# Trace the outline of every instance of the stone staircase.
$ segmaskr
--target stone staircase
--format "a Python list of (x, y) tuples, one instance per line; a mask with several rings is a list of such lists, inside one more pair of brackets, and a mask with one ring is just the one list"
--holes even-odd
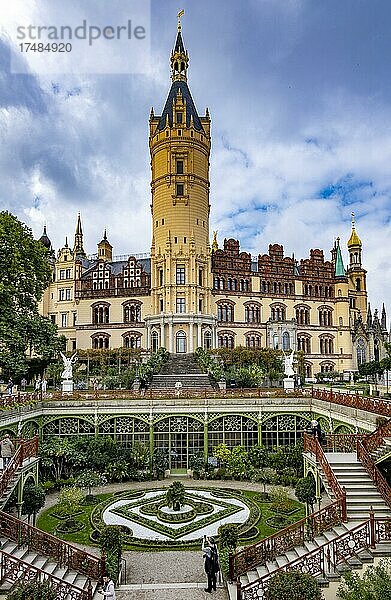
[(150, 387), (155, 390), (164, 390), (177, 391), (176, 383), (181, 382), (180, 390), (194, 389), (209, 390), (213, 389), (210, 383), (208, 374), (202, 372), (193, 354), (171, 354), (168, 360), (163, 367), (161, 372), (153, 376)]
[[(228, 588), (230, 600), (252, 600), (263, 596), (270, 580), (280, 569), (296, 569), (313, 574), (323, 586), (327, 586), (333, 581), (338, 581), (344, 570), (361, 569), (365, 563), (373, 562), (375, 556), (391, 556), (391, 509), (385, 501), (355, 452), (323, 452), (318, 444), (319, 452), (314, 455), (313, 439), (308, 435), (308, 447), (313, 449), (303, 455), (309, 463), (316, 466), (329, 498), (334, 500), (333, 504), (325, 506), (320, 513), (308, 517), (301, 526), (299, 521), (286, 530), (259, 543), (237, 553), (238, 573), (241, 573), (237, 581), (228, 584)], [(337, 490), (346, 490), (346, 514), (347, 522), (342, 523), (341, 515), (337, 518), (337, 507), (344, 499), (336, 496)], [(391, 440), (385, 438), (382, 445), (368, 456), (368, 460), (383, 457), (391, 448)], [(312, 536), (310, 531), (322, 531), (318, 535)], [(248, 570), (242, 574), (243, 564), (248, 566)], [(335, 490), (334, 494), (330, 486)]]
[(34, 467), (35, 463), (36, 463), (40, 460), (35, 457), (30, 457), (24, 460), (22, 465), (18, 467), (13, 475), (8, 482), (8, 484), (3, 493), (0, 492), (0, 510), (3, 510), (6, 504), (12, 493), (16, 487), (21, 476), (23, 472), (30, 469)]
[[(303, 546), (298, 546), (278, 556), (275, 560), (267, 561), (265, 565), (257, 567), (240, 576), (240, 582), (242, 587), (256, 581), (262, 577), (265, 582), (272, 577), (276, 571), (288, 565), (293, 569), (295, 561), (300, 561), (304, 555), (308, 555), (309, 559), (319, 551), (326, 547), (331, 549), (334, 541), (343, 541), (344, 536), (348, 539), (353, 529), (357, 527), (357, 521), (350, 521), (350, 522), (336, 526), (311, 540), (304, 542)], [(330, 582), (340, 579), (342, 573), (347, 570), (357, 570), (362, 568), (364, 564), (372, 563), (376, 556), (391, 556), (391, 543), (379, 544), (375, 549), (364, 549), (358, 550), (354, 557), (348, 559), (343, 561), (334, 568), (326, 569), (325, 574), (317, 578), (322, 587), (327, 587)], [(236, 582), (228, 582), (228, 591), (230, 600), (236, 600), (238, 599)], [(248, 598), (259, 598), (252, 591)], [(246, 592), (244, 592), (244, 599), (246, 600)]]
[[(0, 583), (0, 596), (9, 593), (15, 584), (15, 569), (24, 574), (34, 574), (41, 580), (49, 578), (51, 582), (58, 590), (59, 596), (65, 600), (70, 600), (77, 597), (77, 593), (79, 590), (79, 597), (83, 598), (87, 591), (90, 583), (91, 583), (90, 597), (94, 599), (103, 597), (97, 592), (98, 582), (93, 580), (89, 580), (88, 577), (77, 571), (64, 566), (60, 566), (56, 561), (42, 554), (31, 550), (26, 546), (19, 546), (17, 543), (6, 538), (0, 538), (2, 560), (3, 564), (3, 577)], [(7, 578), (7, 570), (12, 576)]]
[[(346, 491), (347, 507), (347, 515), (349, 520), (359, 521), (367, 519), (371, 507), (372, 507), (376, 517), (391, 517), (391, 511), (384, 501), (367, 472), (357, 457), (356, 453), (326, 453), (327, 459), (340, 485), (345, 487)], [(328, 495), (333, 496), (329, 488), (321, 471), (319, 471)]]
[(383, 441), (383, 444), (373, 452), (372, 451), (371, 455), (376, 464), (378, 464), (387, 459), (391, 457), (391, 437), (385, 437)]

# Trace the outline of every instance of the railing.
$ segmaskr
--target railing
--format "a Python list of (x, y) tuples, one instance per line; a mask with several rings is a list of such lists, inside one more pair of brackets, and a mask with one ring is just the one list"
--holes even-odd
[(7, 581), (12, 584), (17, 582), (34, 580), (40, 582), (49, 579), (52, 587), (55, 589), (57, 598), (67, 598), (67, 600), (92, 600), (92, 587), (90, 579), (86, 581), (84, 588), (81, 588), (73, 584), (59, 578), (52, 574), (49, 575), (37, 567), (5, 552), (1, 550), (0, 577), (1, 582)]
[(346, 519), (346, 490), (339, 483), (330, 465), (317, 437), (310, 434), (304, 433), (304, 452), (311, 452), (315, 457), (317, 462), (321, 468), (327, 480), (327, 482), (334, 496), (337, 500), (341, 500), (342, 504), (342, 509), (343, 515), (342, 519), (345, 523)]
[(236, 580), (239, 576), (257, 565), (265, 565), (267, 561), (272, 561), (278, 556), (298, 545), (303, 545), (306, 540), (310, 540), (321, 533), (330, 529), (334, 526), (339, 524), (343, 521), (344, 513), (344, 502), (342, 498), (338, 498), (335, 502), (320, 510), (294, 523), (282, 530), (252, 545), (246, 547), (242, 550), (234, 554), (230, 555), (229, 574), (231, 580)]
[[(208, 388), (198, 389), (181, 389), (179, 395), (175, 389), (157, 390), (149, 388), (138, 391), (132, 390), (74, 390), (71, 394), (67, 393), (67, 397), (78, 400), (103, 399), (122, 399), (126, 400), (151, 399), (178, 399), (178, 397), (183, 399), (202, 398), (208, 399), (217, 398), (244, 398), (303, 397), (310, 397), (311, 393), (311, 389), (298, 390), (293, 393), (287, 393), (280, 388), (265, 389), (261, 388), (249, 388), (218, 390)], [(46, 394), (46, 400), (58, 400), (63, 401), (63, 397), (60, 391)]]
[(371, 398), (360, 396), (362, 395), (338, 392), (319, 388), (312, 388), (312, 395), (313, 398), (346, 406), (353, 408), (371, 412), (389, 417), (391, 417), (391, 402), (387, 400), (378, 398)]
[[(280, 572), (294, 570), (298, 570), (316, 577), (325, 577), (329, 574), (335, 573), (339, 565), (348, 563), (349, 559), (356, 558), (361, 551), (375, 548), (377, 544), (391, 541), (391, 520), (376, 518), (371, 511), (370, 518), (354, 528), (327, 542), (310, 552), (289, 562), (273, 572), (273, 576)], [(243, 586), (237, 585), (237, 600), (257, 600), (264, 595), (272, 578), (269, 573)]]
[(391, 437), (391, 418), (390, 420), (375, 430), (375, 431), (368, 435), (364, 436), (363, 444), (369, 453), (373, 452), (377, 449), (383, 445), (385, 437)]
[(375, 485), (378, 491), (388, 506), (391, 508), (391, 490), (386, 480), (379, 470), (369, 452), (365, 446), (365, 440), (357, 440), (357, 457), (360, 461)]
[(0, 479), (0, 498), (3, 496), (7, 488), (15, 476), (16, 472), (23, 464), (23, 462), (29, 458), (38, 456), (38, 436), (37, 436), (29, 440), (19, 440), (17, 449), (7, 467), (4, 471)]
[(324, 452), (333, 452), (356, 453), (357, 439), (365, 438), (367, 434), (326, 434), (322, 440), (322, 448)]
[(18, 546), (26, 546), (30, 549), (49, 557), (56, 561), (60, 565), (77, 571), (93, 579), (99, 579), (104, 575), (105, 567), (105, 560), (90, 554), (72, 545), (26, 523), (7, 513), (0, 511), (0, 535), (17, 542)]
[[(105, 557), (99, 558), (80, 549), (66, 542), (28, 524), (7, 513), (0, 511), (0, 535), (16, 542), (18, 546), (25, 546), (52, 559), (59, 565), (77, 571), (90, 579), (99, 580), (105, 573)], [(38, 457), (38, 436), (29, 440), (20, 440), (16, 451), (9, 464), (0, 477), (0, 496), (4, 493), (17, 471), (23, 464), (26, 459)], [(24, 562), (11, 555), (8, 561), (7, 554), (3, 553), (5, 562), (2, 566), (2, 578), (9, 578), (14, 575), (10, 571), (16, 570), (17, 574), (24, 570)], [(91, 583), (83, 589), (70, 585), (69, 598), (80, 600), (92, 600), (92, 590)], [(54, 576), (35, 567), (30, 567), (37, 577), (47, 578), (54, 582), (54, 586), (58, 586), (58, 581)], [(70, 584), (63, 582), (64, 589)], [(58, 597), (65, 598), (69, 597), (65, 594)], [(11, 565), (17, 565), (16, 569)]]

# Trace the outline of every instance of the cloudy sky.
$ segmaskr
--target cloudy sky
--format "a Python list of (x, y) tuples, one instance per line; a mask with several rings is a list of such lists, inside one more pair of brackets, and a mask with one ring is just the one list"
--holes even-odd
[[(73, 235), (77, 212), (81, 211), (87, 252), (94, 252), (106, 226), (115, 254), (149, 251), (151, 236), (148, 139), (148, 118), (151, 106), (160, 114), (170, 85), (169, 57), (176, 33), (176, 12), (184, 7), (183, 36), (190, 55), (189, 85), (200, 114), (208, 105), (212, 119), (213, 145), (211, 163), (211, 231), (217, 229), (220, 243), (226, 237), (240, 238), (242, 248), (255, 254), (267, 252), (269, 243), (282, 242), (288, 255), (307, 256), (311, 247), (323, 248), (327, 257), (337, 235), (342, 239), (345, 260), (352, 211), (356, 213), (357, 229), (363, 243), (364, 264), (368, 271), (369, 296), (374, 307), (388, 302), (391, 283), (390, 204), (391, 174), (391, 5), (389, 0), (238, 0), (151, 0), (150, 55), (146, 54), (141, 73), (115, 74), (96, 74), (67, 73), (47, 74), (31, 70), (28, 75), (14, 74), (10, 67), (11, 53), (19, 53), (9, 28), (14, 23), (38, 18), (44, 24), (52, 18), (54, 0), (2, 0), (3, 33), (0, 43), (0, 208), (12, 211), (40, 236), (44, 221), (56, 249)], [(99, 19), (121, 23), (131, 10), (132, 0), (67, 0), (63, 5), (69, 13), (82, 7), (91, 22), (99, 9)]]

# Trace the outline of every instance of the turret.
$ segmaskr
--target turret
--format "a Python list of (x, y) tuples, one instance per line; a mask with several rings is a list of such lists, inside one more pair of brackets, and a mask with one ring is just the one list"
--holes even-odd
[(75, 234), (74, 241), (74, 247), (73, 249), (75, 257), (77, 256), (81, 257), (85, 257), (86, 256), (83, 245), (83, 234), (81, 220), (80, 211), (78, 214)]
[(111, 262), (112, 260), (112, 246), (108, 240), (107, 237), (107, 233), (105, 228), (103, 239), (99, 242), (98, 247), (98, 258), (99, 260), (103, 260), (106, 262)]

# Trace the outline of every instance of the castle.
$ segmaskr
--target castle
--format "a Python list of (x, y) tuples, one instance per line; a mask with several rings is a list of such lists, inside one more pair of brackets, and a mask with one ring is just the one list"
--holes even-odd
[(384, 353), (383, 342), (388, 339), (385, 305), (379, 318), (377, 311), (372, 316), (367, 297), (366, 274), (363, 264), (363, 246), (352, 218), (351, 234), (347, 244), (350, 264), (344, 267), (339, 237), (335, 242), (328, 260), (321, 249), (312, 249), (309, 257), (299, 260), (285, 255), (282, 245), (270, 243), (268, 253), (254, 257), (240, 250), (239, 240), (226, 239), (220, 249), (215, 234), (211, 243), (209, 227), (209, 159), (211, 147), (211, 121), (208, 108), (203, 116), (198, 114), (187, 81), (189, 56), (185, 48), (179, 21), (176, 42), (171, 54), (171, 87), (161, 115), (156, 115), (152, 108), (149, 120), (149, 142), (151, 161), (151, 189), (152, 239), (150, 255), (114, 256), (106, 231), (97, 247), (97, 254), (88, 257), (84, 249), (81, 218), (78, 214), (73, 246), (66, 244), (55, 254), (45, 228), (40, 241), (52, 252), (53, 280), (45, 292), (40, 308), (67, 338), (67, 350), (85, 349), (142, 348), (154, 351), (163, 346), (171, 353), (191, 353), (198, 347), (210, 348), (244, 346), (252, 348), (269, 347), (304, 352), (306, 380), (311, 380), (316, 373), (332, 371), (349, 374), (363, 362), (381, 359)]

